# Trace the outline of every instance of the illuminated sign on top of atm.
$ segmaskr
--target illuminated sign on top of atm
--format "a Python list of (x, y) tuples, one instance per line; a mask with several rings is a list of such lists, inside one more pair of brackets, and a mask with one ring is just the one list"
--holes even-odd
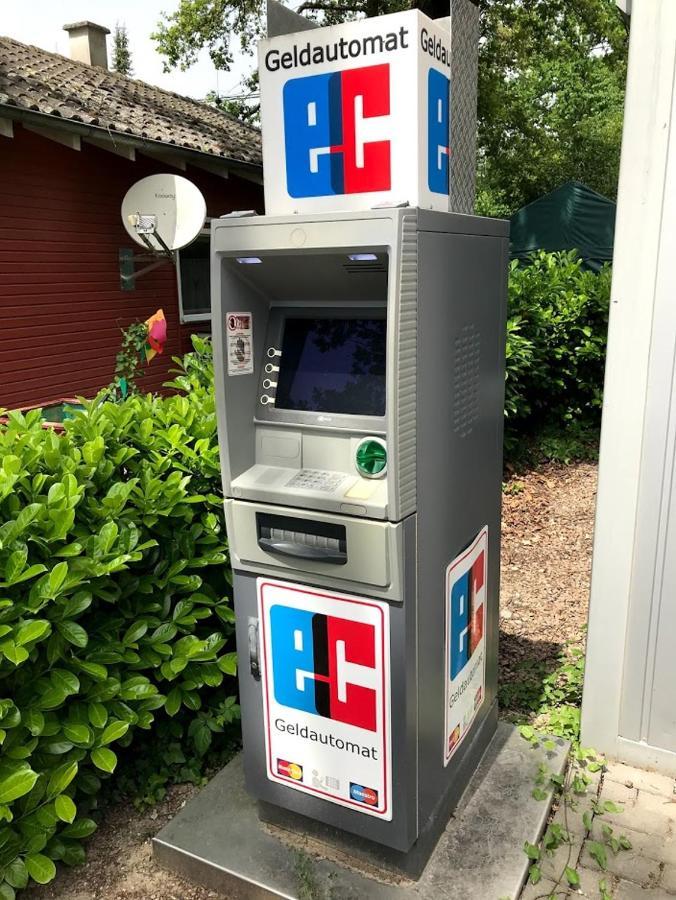
[(260, 70), (266, 205), (268, 214), (369, 208), (379, 203), (395, 202), (447, 210), (449, 187), (449, 50), (450, 34), (416, 10), (393, 15), (279, 37), (261, 43)]

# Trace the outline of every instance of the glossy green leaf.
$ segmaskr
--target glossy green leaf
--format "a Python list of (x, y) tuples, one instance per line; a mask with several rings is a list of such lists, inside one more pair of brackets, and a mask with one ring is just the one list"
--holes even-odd
[(74, 761), (59, 766), (52, 771), (47, 788), (47, 796), (53, 797), (63, 792), (73, 780), (77, 774), (78, 770), (78, 763)]
[(76, 806), (72, 799), (67, 794), (60, 794), (55, 801), (55, 808), (56, 814), (61, 821), (69, 823), (73, 822), (76, 816), (77, 810)]
[(71, 620), (57, 623), (57, 627), (60, 634), (70, 643), (77, 647), (82, 648), (86, 647), (88, 642), (88, 637), (87, 633), (82, 626)]
[(117, 763), (117, 758), (114, 752), (105, 747), (100, 747), (92, 751), (91, 756), (92, 761), (95, 766), (102, 771), (109, 773), (113, 772)]
[(100, 740), (103, 745), (109, 744), (114, 741), (118, 740), (126, 734), (129, 728), (129, 722), (115, 721), (107, 725), (103, 732)]
[(38, 774), (29, 768), (25, 768), (5, 775), (0, 776), (0, 804), (7, 804), (23, 796), (31, 791), (38, 778)]
[(46, 884), (54, 878), (56, 874), (56, 868), (54, 863), (51, 859), (41, 854), (37, 853), (25, 856), (25, 864), (30, 877), (39, 884)]

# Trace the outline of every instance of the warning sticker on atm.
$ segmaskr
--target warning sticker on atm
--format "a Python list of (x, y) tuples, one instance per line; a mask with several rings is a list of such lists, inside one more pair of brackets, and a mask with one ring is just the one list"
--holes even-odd
[(228, 375), (252, 374), (254, 370), (253, 349), (252, 316), (251, 312), (228, 312), (226, 316), (226, 339)]
[(260, 622), (262, 682), (264, 704), (267, 778), (316, 797), (390, 821), (392, 817), (391, 790), (389, 610), (386, 603), (260, 578), (257, 583)]
[(447, 765), (469, 730), (485, 698), (486, 640), (486, 599), (488, 530), (485, 526), (469, 547), (465, 550), (448, 566), (446, 576), (446, 654), (445, 730), (444, 735), (444, 765)]

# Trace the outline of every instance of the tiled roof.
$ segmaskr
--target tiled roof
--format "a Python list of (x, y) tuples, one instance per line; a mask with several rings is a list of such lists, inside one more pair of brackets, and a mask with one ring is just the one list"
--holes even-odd
[(262, 165), (260, 131), (211, 106), (147, 84), (141, 81), (82, 63), (0, 35), (0, 116), (3, 105), (41, 113), (62, 119), (125, 134), (137, 139), (157, 141), (183, 149), (197, 151), (224, 159), (256, 165)]

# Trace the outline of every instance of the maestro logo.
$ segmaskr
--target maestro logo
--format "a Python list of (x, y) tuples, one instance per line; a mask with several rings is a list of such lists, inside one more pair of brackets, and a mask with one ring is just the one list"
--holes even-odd
[(283, 89), (283, 106), (288, 194), (296, 198), (389, 190), (391, 186), (390, 140), (367, 140), (368, 120), (388, 116), (390, 112), (390, 67), (388, 63), (337, 72), (296, 78), (287, 81)]
[(378, 806), (378, 791), (374, 789), (350, 782), (350, 798), (370, 806)]
[(277, 604), (270, 608), (271, 643), (275, 698), (281, 705), (375, 732), (377, 728), (377, 704), (376, 633), (373, 625)]

